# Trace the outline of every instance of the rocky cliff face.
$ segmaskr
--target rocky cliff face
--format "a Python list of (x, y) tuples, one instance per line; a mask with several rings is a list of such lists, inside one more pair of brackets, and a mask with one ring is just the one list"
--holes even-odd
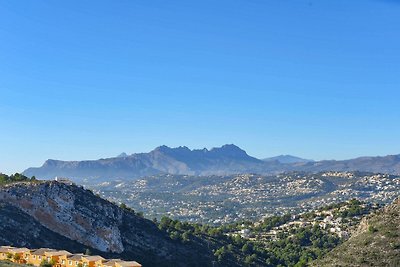
[[(208, 262), (209, 253), (205, 247), (198, 243), (190, 246), (171, 240), (165, 232), (159, 230), (153, 222), (136, 215), (131, 211), (123, 209), (109, 202), (78, 186), (61, 183), (54, 181), (47, 182), (17, 183), (0, 187), (0, 202), (1, 228), (7, 231), (0, 231), (0, 240), (7, 241), (11, 245), (43, 246), (44, 242), (34, 243), (33, 239), (41, 240), (46, 235), (49, 242), (44, 244), (49, 247), (60, 247), (60, 242), (69, 243), (69, 247), (82, 248), (89, 247), (106, 255), (128, 259), (136, 260), (148, 266), (188, 266), (186, 259), (197, 252), (201, 252), (196, 263), (190, 265), (197, 266)], [(23, 236), (13, 235), (9, 233), (24, 231)]]
[(32, 248), (49, 247), (57, 249), (65, 249), (71, 252), (79, 252), (81, 253), (85, 251), (87, 247), (79, 243), (54, 232), (45, 227), (36, 220), (16, 207), (11, 205), (2, 203), (0, 206), (0, 244), (11, 244), (17, 247), (27, 247)]
[(18, 207), (41, 223), (49, 229), (64, 236), (67, 236), (83, 244), (97, 249), (101, 251), (109, 251), (119, 253), (123, 252), (124, 248), (118, 227), (122, 222), (122, 211), (115, 208), (112, 204), (93, 197), (84, 202), (84, 198), (90, 198), (90, 194), (83, 194), (81, 189), (73, 186), (69, 186), (55, 182), (50, 182), (46, 183), (17, 184), (6, 186), (0, 193), (0, 200)]

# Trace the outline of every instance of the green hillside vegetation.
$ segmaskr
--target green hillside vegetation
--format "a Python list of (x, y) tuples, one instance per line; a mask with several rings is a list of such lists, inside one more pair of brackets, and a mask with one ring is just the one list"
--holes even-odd
[[(295, 219), (309, 222), (305, 227), (292, 227), (278, 232), (274, 240), (262, 238), (269, 231), (294, 221), (293, 217), (289, 214), (278, 216), (267, 217), (263, 221), (256, 223), (249, 221), (244, 221), (215, 227), (205, 224), (189, 223), (163, 216), (161, 220), (153, 219), (159, 229), (166, 232), (172, 240), (191, 246), (197, 243), (205, 243), (212, 252), (214, 256), (213, 266), (261, 266), (274, 267), (293, 266), (298, 267), (307, 266), (315, 260), (321, 258), (343, 242), (342, 238), (326, 229), (322, 229), (319, 225), (322, 219), (318, 213), (327, 212), (338, 217), (343, 216), (343, 225), (358, 225), (362, 216), (366, 215), (377, 208), (352, 198), (352, 200), (322, 207), (318, 210), (302, 214)], [(243, 229), (249, 229), (251, 236), (245, 239), (238, 233)], [(136, 212), (123, 203), (119, 206), (134, 213)], [(313, 226), (310, 222), (316, 222)]]
[[(232, 234), (244, 228), (249, 229), (253, 232), (261, 235), (292, 220), (290, 215), (268, 217), (257, 225), (251, 222), (244, 222), (216, 227), (212, 227), (207, 225), (186, 223), (166, 217), (163, 217), (158, 224), (159, 229), (166, 231), (170, 236), (171, 239), (188, 244), (197, 239), (207, 240), (210, 247), (214, 252), (215, 262), (220, 264), (219, 266), (229, 266), (229, 264), (234, 262), (241, 263), (242, 266), (306, 266), (314, 260), (322, 257), (338, 245), (342, 243), (342, 239), (336, 235), (324, 230), (317, 224), (296, 228), (294, 227), (289, 230), (278, 233), (276, 240), (267, 240), (256, 237), (250, 238), (243, 238), (238, 234)], [(370, 211), (361, 207), (364, 203), (354, 200), (348, 202), (337, 204), (337, 208), (344, 207), (349, 207), (350, 213), (363, 214)], [(311, 212), (303, 215), (307, 217), (317, 217)]]
[(272, 241), (267, 243), (255, 241), (243, 238), (238, 235), (234, 236), (226, 234), (231, 231), (233, 226), (210, 227), (206, 225), (183, 223), (163, 216), (159, 224), (159, 228), (169, 233), (171, 238), (180, 242), (189, 243), (197, 238), (206, 239), (209, 243), (214, 252), (215, 261), (223, 266), (229, 266), (230, 263), (237, 262), (241, 263), (245, 266), (306, 266), (307, 263), (325, 254), (340, 243), (340, 239), (336, 236), (327, 233), (323, 231), (317, 226), (312, 226), (301, 228), (280, 236), (279, 241)]
[(27, 176), (17, 173), (16, 173), (12, 175), (8, 175), (0, 173), (0, 185), (3, 184), (7, 184), (15, 182), (24, 182), (29, 181), (31, 182), (36, 181), (35, 175), (30, 178), (27, 177)]
[(367, 217), (362, 221), (358, 230), (350, 239), (330, 252), (322, 259), (315, 262), (312, 266), (396, 266), (400, 266), (400, 199), (392, 204), (382, 209)]
[(0, 267), (31, 267), (31, 266), (23, 264), (19, 264), (15, 263), (5, 260), (0, 260)]

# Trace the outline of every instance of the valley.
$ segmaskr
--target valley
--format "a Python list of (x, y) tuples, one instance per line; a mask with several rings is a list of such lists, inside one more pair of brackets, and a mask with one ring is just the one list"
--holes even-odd
[(85, 187), (92, 189), (95, 193), (118, 204), (124, 203), (138, 212), (142, 212), (148, 218), (160, 218), (164, 215), (177, 219), (190, 222), (217, 225), (239, 222), (244, 220), (255, 221), (275, 215), (294, 214), (311, 211), (320, 207), (349, 200), (354, 198), (371, 203), (387, 204), (393, 201), (400, 191), (400, 177), (395, 175), (366, 173), (360, 172), (340, 172), (332, 171), (316, 173), (293, 172), (276, 175), (264, 175), (248, 174), (221, 176), (157, 175), (130, 181), (116, 181), (104, 182), (96, 184), (86, 183)]
[[(363, 225), (365, 218), (382, 212), (382, 207), (396, 207), (398, 201), (390, 205), (399, 193), (399, 177), (392, 175), (352, 172), (323, 172), (315, 174), (294, 172), (273, 176), (266, 176), (251, 174), (241, 175), (197, 177), (193, 176), (159, 175), (132, 181), (118, 181), (89, 186), (77, 185), (67, 179), (44, 181), (18, 174), (10, 176), (0, 174), (0, 241), (5, 245), (33, 247), (49, 247), (55, 249), (67, 249), (73, 253), (81, 253), (89, 249), (104, 258), (116, 258), (128, 261), (136, 260), (145, 266), (308, 266), (316, 260), (326, 262), (333, 261), (325, 256), (351, 241)], [(144, 199), (145, 194), (156, 203), (147, 212), (143, 207), (132, 209), (136, 202), (129, 202), (134, 195)], [(183, 213), (179, 203), (187, 203), (187, 210), (199, 211), (199, 216)], [(153, 212), (154, 218), (150, 220), (151, 209), (157, 207), (159, 213)], [(389, 229), (394, 236), (397, 230)], [(234, 203), (229, 207), (226, 200)], [(395, 250), (390, 255), (397, 255)], [(24, 228), (28, 231), (17, 231)]]

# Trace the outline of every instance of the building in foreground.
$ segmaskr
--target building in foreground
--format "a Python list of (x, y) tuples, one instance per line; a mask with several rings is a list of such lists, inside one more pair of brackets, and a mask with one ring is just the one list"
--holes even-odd
[(39, 266), (43, 263), (51, 263), (55, 267), (141, 267), (142, 265), (135, 261), (126, 261), (119, 259), (105, 259), (100, 256), (96, 256), (80, 254), (73, 254), (65, 250), (58, 250), (47, 248), (32, 249), (26, 248), (17, 248), (9, 246), (0, 246), (0, 260), (9, 260), (13, 262), (24, 264), (31, 264), (34, 266)]

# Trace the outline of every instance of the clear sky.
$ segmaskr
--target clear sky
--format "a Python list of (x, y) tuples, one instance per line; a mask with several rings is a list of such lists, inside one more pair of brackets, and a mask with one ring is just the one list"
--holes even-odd
[(400, 154), (400, 1), (391, 0), (268, 0), (136, 1), (132, 0), (82, 1), (1, 0), (0, 9), (0, 172), (10, 173), (41, 165), (48, 158), (68, 160), (95, 159), (123, 153), (145, 152), (163, 144), (171, 146), (185, 145), (191, 148), (212, 147), (234, 142), (255, 157), (290, 154), (313, 159), (341, 159), (367, 155)]

